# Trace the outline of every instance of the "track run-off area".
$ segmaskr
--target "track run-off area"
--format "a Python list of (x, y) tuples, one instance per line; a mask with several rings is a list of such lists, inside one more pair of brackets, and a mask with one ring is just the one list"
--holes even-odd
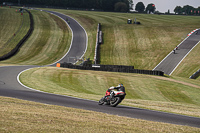
[[(53, 94), (48, 93), (35, 90), (27, 87), (21, 84), (19, 80), (19, 76), (23, 71), (40, 66), (4, 66), (0, 68), (0, 96), (12, 97), (32, 101), (48, 104), (58, 105), (63, 106), (83, 109), (112, 114), (122, 116), (147, 120), (174, 124), (191, 126), (200, 128), (200, 118), (193, 117), (175, 114), (149, 110), (131, 107), (125, 106), (118, 106), (114, 108), (109, 106), (99, 106), (97, 101), (93, 101), (89, 100), (76, 98), (72, 97)], [(73, 38), (71, 44), (70, 50), (68, 52), (63, 58), (49, 66), (55, 66), (56, 63), (69, 62), (75, 63), (73, 57), (82, 57), (87, 49), (87, 34), (81, 25), (77, 21), (72, 18), (60, 13), (50, 11), (46, 11), (59, 17), (65, 21), (71, 29)], [(193, 45), (189, 47), (179, 45), (180, 50), (177, 50), (177, 54), (174, 54), (174, 56), (179, 54), (181, 55), (184, 51), (184, 49), (188, 50), (194, 47), (195, 42), (191, 44)], [(198, 41), (196, 35), (191, 35), (186, 42), (191, 41)], [(66, 17), (70, 22), (70, 24), (67, 22)]]

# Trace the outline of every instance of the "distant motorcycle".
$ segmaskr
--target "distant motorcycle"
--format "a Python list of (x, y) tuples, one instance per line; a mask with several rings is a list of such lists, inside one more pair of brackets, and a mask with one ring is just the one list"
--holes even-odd
[(125, 97), (126, 93), (122, 91), (116, 91), (112, 90), (110, 94), (111, 95), (106, 95), (100, 99), (98, 104), (101, 105), (106, 104), (107, 105), (111, 105), (109, 106), (116, 107), (119, 103), (123, 102), (122, 101)]

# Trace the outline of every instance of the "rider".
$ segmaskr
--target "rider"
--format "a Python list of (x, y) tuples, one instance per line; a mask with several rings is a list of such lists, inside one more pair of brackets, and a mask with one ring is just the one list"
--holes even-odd
[(121, 84), (118, 84), (118, 86), (114, 87), (113, 86), (111, 87), (106, 91), (106, 95), (104, 96), (110, 96), (111, 95), (112, 98), (114, 96), (110, 94), (111, 92), (112, 90), (117, 89), (117, 91), (121, 91), (125, 93), (125, 86), (124, 88), (123, 84), (119, 83)]

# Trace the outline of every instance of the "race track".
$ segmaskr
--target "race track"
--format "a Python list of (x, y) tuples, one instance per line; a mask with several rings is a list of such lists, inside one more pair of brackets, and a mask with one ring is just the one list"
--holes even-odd
[[(168, 54), (168, 56), (163, 59), (153, 70), (163, 71), (165, 74), (170, 75), (173, 73), (173, 72), (181, 62), (189, 53), (200, 41), (200, 30), (198, 30), (192, 34), (188, 37), (182, 42), (178, 45), (178, 49), (177, 50), (176, 49), (174, 54), (174, 51), (172, 51)], [(199, 34), (196, 34), (197, 33)]]
[[(64, 96), (42, 92), (27, 88), (21, 85), (18, 81), (18, 77), (20, 73), (24, 70), (31, 68), (37, 67), (39, 66), (7, 66), (5, 67), (0, 67), (0, 96), (12, 97), (21, 99), (26, 100), (49, 104), (64, 106), (89, 110), (100, 112), (117, 115), (130, 117), (133, 118), (137, 118), (146, 120), (162, 122), (182, 125), (186, 125), (200, 128), (200, 118), (191, 117), (180, 115), (155, 111), (147, 110), (143, 109), (124, 106), (111, 107), (106, 105), (100, 106), (98, 105), (97, 101), (93, 101)], [(69, 27), (70, 26), (74, 25), (76, 27), (71, 27), (71, 28), (73, 32), (73, 37), (78, 37), (73, 39), (70, 51), (59, 61), (57, 62), (66, 62), (70, 61), (68, 57), (77, 56), (81, 56), (83, 55), (87, 45), (87, 36), (85, 31), (80, 30), (81, 28), (84, 29), (74, 20), (75, 21), (71, 20), (70, 21)], [(64, 19), (68, 16), (59, 13), (51, 12), (52, 13), (57, 15)], [(81, 38), (80, 40), (76, 41), (80, 36)], [(80, 41), (82, 38), (84, 40)], [(56, 64), (55, 62), (54, 65)], [(80, 35), (79, 34), (80, 31)]]

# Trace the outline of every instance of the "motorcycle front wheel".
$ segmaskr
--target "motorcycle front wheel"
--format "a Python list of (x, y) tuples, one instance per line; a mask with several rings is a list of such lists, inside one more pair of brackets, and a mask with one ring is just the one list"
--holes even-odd
[(103, 97), (99, 100), (98, 104), (100, 105), (103, 105), (104, 103), (104, 97)]
[(115, 97), (110, 101), (110, 105), (113, 107), (115, 107), (121, 102), (121, 98), (119, 97)]

